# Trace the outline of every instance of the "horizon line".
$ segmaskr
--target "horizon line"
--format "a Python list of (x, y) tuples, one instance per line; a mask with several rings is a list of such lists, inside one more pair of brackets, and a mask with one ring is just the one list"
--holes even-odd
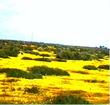
[(6, 39), (3, 38), (1, 39), (0, 40), (5, 40), (9, 41), (7, 40), (12, 41), (20, 41), (24, 42), (22, 41), (27, 42), (38, 43), (51, 44), (57, 45), (61, 45), (64, 46), (62, 45), (66, 46), (79, 47), (87, 47), (100, 48), (98, 47), (103, 46), (109, 49), (110, 49), (109, 47), (103, 45), (97, 46), (88, 46), (84, 45), (86, 46), (82, 45), (74, 45), (61, 43), (57, 43), (53, 42), (55, 43), (49, 42), (39, 41), (27, 40), (17, 39), (19, 40), (15, 39), (4, 38)]

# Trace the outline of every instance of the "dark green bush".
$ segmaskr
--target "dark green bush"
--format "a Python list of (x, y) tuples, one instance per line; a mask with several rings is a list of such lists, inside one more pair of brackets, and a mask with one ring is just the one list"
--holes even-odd
[(68, 48), (68, 50), (64, 50), (59, 52), (57, 52), (56, 57), (62, 59), (75, 60), (92, 60), (92, 55), (87, 52), (74, 51), (70, 51)]
[(15, 46), (9, 46), (3, 49), (7, 56), (17, 57), (19, 53), (19, 48)]
[(38, 54), (41, 56), (46, 57), (50, 57), (50, 55), (48, 54)]
[(48, 58), (37, 58), (33, 60), (40, 61), (50, 62), (52, 61)]
[(109, 70), (110, 65), (99, 65), (98, 68), (100, 69), (104, 69)]
[(2, 50), (0, 50), (0, 58), (9, 58), (7, 54)]
[(80, 60), (86, 60), (84, 61), (88, 60), (92, 60), (93, 59), (92, 55), (91, 55), (87, 53), (82, 53), (84, 54), (80, 53)]
[(68, 62), (67, 61), (66, 59), (62, 59), (56, 58), (51, 61), (54, 61), (64, 62)]
[(32, 52), (34, 51), (30, 52), (30, 54), (39, 55), (41, 55), (37, 52)]
[(96, 69), (98, 68), (93, 65), (87, 65), (83, 66), (84, 69), (93, 70), (98, 70)]
[(30, 87), (32, 88), (25, 88), (25, 92), (30, 93), (34, 93), (34, 94), (39, 92), (39, 88), (35, 86)]
[(89, 102), (82, 98), (78, 96), (72, 95), (61, 95), (63, 94), (56, 96), (58, 97), (52, 98), (54, 99), (47, 103), (50, 104), (89, 104)]
[(77, 73), (84, 74), (90, 74), (86, 71), (73, 71), (73, 73)]
[(30, 45), (26, 45), (28, 46), (23, 46), (22, 51), (23, 49), (23, 52), (27, 53), (31, 53), (33, 49), (32, 48)]
[(52, 75), (63, 76), (64, 75), (65, 76), (69, 76), (69, 73), (66, 71), (61, 70), (63, 69), (55, 68), (50, 68), (46, 66), (35, 66), (31, 68), (28, 68), (29, 71), (34, 74), (48, 75)]
[(85, 82), (96, 83), (106, 83), (106, 81), (102, 80), (98, 80), (95, 79), (91, 80), (84, 80)]
[(1, 49), (0, 50), (0, 57), (5, 58), (9, 57), (7, 56), (17, 57), (19, 53), (19, 48), (13, 45), (12, 46), (10, 45), (11, 46), (8, 45), (6, 46), (5, 46)]
[(38, 78), (38, 79), (42, 78), (42, 76), (38, 74), (34, 74), (23, 71), (18, 69), (8, 68), (2, 68), (4, 69), (0, 69), (0, 73), (6, 73), (7, 75), (7, 77), (13, 77), (20, 78), (33, 79)]
[(28, 57), (24, 57), (21, 59), (26, 60), (34, 60), (32, 58)]
[(7, 79), (1, 81), (3, 82), (16, 82), (20, 80), (16, 79), (10, 78), (12, 79)]
[(65, 51), (61, 51), (57, 53), (56, 58), (65, 59), (67, 59), (72, 60), (73, 58), (73, 53), (72, 52), (68, 50), (63, 50)]

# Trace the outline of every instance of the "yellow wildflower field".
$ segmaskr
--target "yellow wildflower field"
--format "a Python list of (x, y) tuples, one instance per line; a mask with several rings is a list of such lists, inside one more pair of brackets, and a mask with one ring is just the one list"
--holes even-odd
[[(104, 103), (105, 104), (109, 102), (109, 86), (110, 80), (109, 82), (110, 76), (109, 70), (86, 70), (82, 67), (85, 65), (93, 65), (97, 67), (100, 65), (109, 64), (109, 60), (107, 59), (98, 61), (98, 60), (87, 61), (79, 60), (69, 60), (66, 62), (61, 62), (55, 61), (49, 62), (30, 60), (23, 60), (22, 57), (29, 57), (34, 58), (41, 57), (36, 55), (28, 54), (24, 53), (23, 55), (21, 54), (20, 53), (18, 57), (14, 57), (6, 58), (7, 59), (0, 58), (0, 68), (16, 68), (24, 71), (28, 71), (27, 70), (28, 67), (39, 66), (46, 66), (54, 68), (58, 68), (62, 69), (66, 71), (71, 75), (69, 76), (43, 76), (43, 78), (41, 79), (29, 79), (21, 78), (7, 77), (5, 73), (0, 73), (0, 102), (3, 103), (44, 103), (48, 100), (55, 96), (62, 93), (67, 94), (79, 95), (80, 96), (84, 98), (91, 103), (98, 104)], [(29, 93), (26, 89), (30, 90), (29, 89), (34, 86), (34, 87), (38, 87), (39, 91), (38, 93)], [(54, 59), (54, 54), (53, 56), (51, 52), (50, 54), (52, 59), (52, 56)]]

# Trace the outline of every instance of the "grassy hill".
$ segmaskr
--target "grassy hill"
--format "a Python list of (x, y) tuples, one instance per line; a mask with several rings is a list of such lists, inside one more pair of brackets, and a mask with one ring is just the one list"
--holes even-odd
[(109, 75), (110, 77), (109, 70), (109, 49), (103, 46), (97, 47), (90, 47), (72, 46), (53, 44), (43, 43), (29, 42), (9, 40), (0, 40), (0, 104), (12, 103), (27, 104), (31, 103), (44, 104), (48, 103), (53, 104), (86, 104), (90, 103), (97, 104), (108, 104), (109, 102)]

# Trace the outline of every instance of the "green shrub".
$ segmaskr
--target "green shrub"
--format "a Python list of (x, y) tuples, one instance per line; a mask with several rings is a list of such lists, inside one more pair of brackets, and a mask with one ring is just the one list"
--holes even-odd
[(74, 73), (86, 74), (90, 74), (86, 71), (71, 71)]
[(27, 53), (31, 53), (33, 49), (32, 48), (29, 44), (28, 46), (23, 46), (22, 51), (23, 49), (23, 52)]
[(7, 54), (6, 56), (6, 53), (4, 51), (0, 50), (0, 58), (9, 58)]
[(4, 48), (0, 49), (0, 57), (5, 58), (9, 57), (7, 56), (17, 57), (19, 53), (19, 48), (14, 46), (10, 46), (12, 45), (8, 46), (4, 46)]
[(94, 58), (89, 54), (86, 53), (82, 54), (81, 52), (80, 56), (80, 60), (85, 60), (83, 61), (91, 60)]
[(83, 66), (84, 69), (93, 70), (98, 70), (96, 69), (98, 68), (93, 65), (87, 65)]
[(69, 76), (69, 73), (66, 71), (61, 70), (63, 69), (55, 68), (50, 68), (46, 66), (35, 66), (31, 68), (28, 68), (29, 71), (34, 74), (48, 75), (52, 75), (63, 76), (64, 75), (65, 76)]
[(42, 76), (38, 74), (34, 74), (30, 73), (17, 69), (7, 68), (2, 68), (4, 69), (0, 69), (0, 73), (6, 73), (7, 75), (7, 77), (13, 77), (20, 78), (33, 79), (37, 78), (38, 79), (42, 78)]
[(37, 58), (33, 60), (40, 61), (50, 62), (52, 61), (48, 58)]
[(30, 52), (30, 54), (39, 55), (41, 55), (37, 52), (32, 52), (34, 51)]
[(98, 80), (95, 79), (91, 80), (84, 80), (85, 82), (96, 83), (106, 83), (106, 81), (102, 80)]
[(21, 59), (26, 60), (34, 60), (32, 58), (28, 57), (24, 57)]
[(56, 54), (56, 58), (65, 59), (67, 59), (72, 60), (73, 58), (73, 53), (72, 52), (68, 50), (63, 50), (65, 51), (61, 51)]
[(35, 86), (30, 87), (32, 88), (25, 88), (25, 92), (30, 93), (38, 93), (39, 92), (39, 88)]
[(19, 48), (18, 48), (15, 46), (10, 46), (8, 47), (4, 49), (3, 49), (7, 56), (17, 57), (19, 53)]
[(53, 59), (52, 61), (56, 61), (63, 62), (67, 62), (67, 60), (66, 59), (62, 59), (56, 58), (57, 59)]
[(98, 68), (100, 69), (104, 69), (109, 70), (110, 65), (99, 65)]
[(3, 82), (16, 82), (20, 80), (16, 79), (15, 79), (11, 78), (13, 79), (7, 79), (1, 81)]
[(51, 101), (47, 103), (49, 104), (89, 104), (89, 102), (82, 98), (78, 96), (72, 95), (61, 95), (63, 94), (59, 95), (51, 100)]
[(50, 55), (48, 54), (38, 54), (41, 56), (46, 57), (50, 57)]

